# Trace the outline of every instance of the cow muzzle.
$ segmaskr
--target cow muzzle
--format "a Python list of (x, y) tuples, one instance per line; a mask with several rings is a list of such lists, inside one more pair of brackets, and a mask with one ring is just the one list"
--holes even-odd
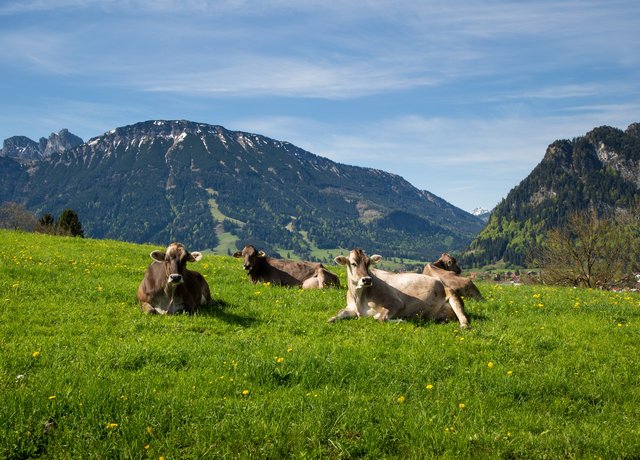
[(360, 278), (360, 279), (358, 283), (358, 287), (370, 287), (372, 284), (372, 277), (368, 276), (367, 276)]
[(244, 264), (243, 267), (246, 271), (249, 271), (251, 269), (251, 265), (249, 264)]
[(180, 284), (183, 282), (183, 278), (182, 275), (178, 274), (169, 274), (168, 279), (168, 283), (171, 284)]

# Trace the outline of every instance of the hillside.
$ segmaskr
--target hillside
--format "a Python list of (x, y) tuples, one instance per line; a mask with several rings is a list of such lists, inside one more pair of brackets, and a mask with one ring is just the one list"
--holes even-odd
[(223, 127), (184, 121), (148, 121), (116, 129), (62, 152), (52, 152), (38, 161), (19, 161), (4, 157), (0, 201), (19, 201), (37, 213), (50, 212), (56, 214), (66, 207), (78, 211), (86, 235), (94, 237), (163, 244), (176, 239), (199, 249), (216, 249), (224, 253), (247, 242), (273, 252), (288, 251), (308, 258), (312, 250), (359, 247), (388, 256), (425, 260), (437, 257), (441, 252), (464, 248), (484, 225), (481, 220), (453, 206), (429, 192), (418, 190), (401, 177), (378, 170), (340, 164), (305, 151), (291, 144), (255, 134), (227, 130)]
[[(209, 255), (193, 266), (209, 282), (215, 303), (193, 315), (162, 316), (141, 314), (135, 294), (154, 247), (104, 240), (82, 239), (0, 230), (0, 334), (3, 338), (0, 359), (0, 459), (113, 458), (409, 458), (637, 458), (639, 451), (640, 388), (636, 380), (640, 372), (638, 295), (541, 286), (478, 284), (488, 300), (465, 302), (473, 329), (461, 331), (456, 323), (440, 324), (421, 321), (382, 324), (370, 318), (330, 324), (325, 321), (345, 304), (346, 288), (304, 291), (268, 285), (251, 285), (237, 258)], [(330, 266), (345, 282), (345, 268)]]
[(543, 240), (545, 231), (563, 224), (572, 212), (593, 208), (604, 214), (617, 210), (627, 210), (638, 204), (640, 197), (640, 124), (636, 123), (629, 126), (626, 131), (605, 126), (594, 129), (585, 135), (572, 140), (558, 140), (549, 146), (542, 161), (493, 211), (487, 225), (473, 241), (461, 260), (467, 265), (486, 265), (500, 260), (520, 265), (526, 264), (528, 254), (533, 253)]

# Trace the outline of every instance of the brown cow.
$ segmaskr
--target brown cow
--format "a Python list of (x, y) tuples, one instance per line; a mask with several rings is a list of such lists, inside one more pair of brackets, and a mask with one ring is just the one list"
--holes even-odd
[(465, 314), (463, 301), (453, 290), (448, 288), (436, 278), (416, 273), (392, 273), (369, 267), (383, 258), (378, 255), (368, 256), (360, 249), (355, 249), (350, 252), (348, 257), (340, 256), (335, 259), (337, 263), (346, 267), (348, 280), (347, 306), (328, 321), (332, 322), (343, 319), (371, 316), (381, 321), (397, 318), (419, 318), (440, 321), (458, 320), (462, 328), (468, 327), (469, 322)]
[(460, 275), (462, 271), (460, 267), (458, 266), (457, 261), (454, 257), (449, 254), (445, 252), (446, 253), (442, 253), (438, 260), (431, 264), (437, 267), (449, 271), (453, 272), (457, 275)]
[(242, 250), (233, 254), (234, 257), (243, 259), (243, 265), (253, 283), (266, 282), (283, 286), (298, 286), (304, 289), (321, 288), (328, 286), (340, 286), (339, 278), (325, 268), (322, 264), (304, 261), (296, 261), (279, 259), (268, 257), (264, 251), (257, 251), (253, 245), (247, 245)]
[(457, 263), (456, 259), (447, 253), (443, 253), (438, 260), (431, 264), (427, 264), (423, 270), (423, 274), (435, 277), (439, 279), (446, 286), (453, 289), (460, 295), (465, 298), (472, 298), (480, 300), (484, 300), (484, 298), (479, 290), (470, 279), (459, 275), (461, 270)]
[(211, 303), (211, 296), (208, 284), (201, 274), (186, 268), (187, 262), (196, 262), (202, 259), (202, 254), (198, 252), (188, 252), (184, 245), (180, 243), (171, 243), (164, 252), (159, 250), (151, 252), (151, 258), (155, 261), (150, 264), (138, 289), (137, 296), (143, 312), (153, 314), (172, 314), (184, 310), (189, 313), (194, 313), (199, 306)]

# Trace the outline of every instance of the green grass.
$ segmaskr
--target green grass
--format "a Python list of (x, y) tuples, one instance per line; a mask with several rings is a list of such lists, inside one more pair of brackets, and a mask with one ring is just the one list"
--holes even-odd
[(239, 261), (230, 257), (208, 255), (192, 267), (205, 274), (217, 303), (194, 316), (144, 316), (140, 311), (134, 294), (155, 247), (0, 231), (0, 398), (0, 458), (8, 458), (334, 458), (637, 458), (640, 454), (640, 333), (639, 329), (640, 295), (530, 286), (478, 285), (488, 301), (466, 303), (473, 329), (461, 332), (456, 324), (404, 323), (380, 324), (368, 318), (328, 325), (325, 321), (345, 304), (345, 290), (303, 291), (249, 283)]

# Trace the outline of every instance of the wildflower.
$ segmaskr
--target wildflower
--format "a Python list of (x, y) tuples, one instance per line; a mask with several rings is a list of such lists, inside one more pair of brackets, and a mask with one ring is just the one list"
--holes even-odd
[(540, 308), (544, 307), (544, 304), (543, 303), (539, 303), (538, 302), (537, 307), (541, 307)]
[(397, 402), (400, 404), (404, 403), (406, 398), (405, 397), (404, 395), (400, 395), (397, 399)]
[(50, 400), (55, 400), (57, 398), (56, 395), (52, 395), (47, 398)]
[(39, 358), (41, 355), (42, 354), (38, 351), (34, 351), (32, 354), (32, 357), (35, 358)]
[(541, 294), (537, 293), (535, 294), (533, 294), (533, 298), (537, 298), (536, 299), (541, 297)]
[(460, 402), (459, 407), (461, 410), (465, 408), (465, 404), (463, 403), (461, 403)]
[(246, 397), (247, 396), (250, 394), (250, 390), (246, 389), (245, 388), (242, 392), (242, 395)]
[(150, 436), (153, 436), (153, 431), (152, 427), (148, 427), (147, 426), (146, 431)]
[(514, 371), (510, 370), (508, 372), (507, 370), (507, 375), (510, 376), (514, 373), (512, 372)]
[(148, 450), (150, 447), (150, 445), (149, 444), (145, 444), (144, 448)]
[(291, 353), (293, 350), (293, 348), (289, 347), (287, 350), (287, 352)]
[(19, 287), (19, 283), (14, 283), (13, 285), (12, 283), (12, 288), (17, 289)]
[(493, 362), (489, 361), (487, 365), (488, 368), (493, 368), (494, 364)]
[(112, 430), (118, 427), (118, 424), (116, 423), (107, 423), (105, 427), (105, 429)]
[(427, 384), (426, 387), (427, 390), (432, 390), (433, 388), (433, 384)]
[(278, 362), (279, 364), (284, 362), (285, 358), (283, 357), (277, 357), (276, 360), (277, 364)]

